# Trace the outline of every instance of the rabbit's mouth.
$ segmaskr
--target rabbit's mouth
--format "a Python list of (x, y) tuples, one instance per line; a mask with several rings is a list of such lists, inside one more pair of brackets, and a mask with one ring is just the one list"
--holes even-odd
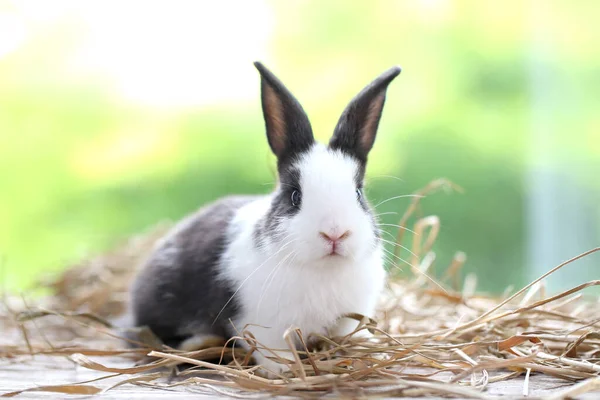
[(329, 251), (329, 252), (324, 255), (323, 258), (328, 259), (339, 259), (344, 258), (347, 256), (341, 250), (339, 246), (338, 247), (334, 247), (332, 246)]

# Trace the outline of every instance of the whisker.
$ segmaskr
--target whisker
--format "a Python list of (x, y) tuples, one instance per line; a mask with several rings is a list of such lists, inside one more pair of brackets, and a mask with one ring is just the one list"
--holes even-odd
[(349, 254), (353, 262), (356, 262), (356, 255), (351, 253)]
[[(269, 274), (265, 280), (261, 289), (261, 295), (257, 304), (256, 312), (258, 313), (260, 306), (265, 295), (270, 285), (273, 281), (277, 271), (282, 267), (290, 256), (296, 252), (292, 251), (282, 258)], [(269, 277), (271, 279), (269, 282)]]
[(390, 211), (391, 212), (386, 212), (374, 214), (375, 217), (386, 215), (399, 215), (399, 213), (398, 212)]
[(261, 292), (262, 292), (269, 279), (274, 273), (274, 272), (279, 266), (283, 264), (288, 257), (294, 252), (292, 251), (284, 256), (275, 266), (267, 276), (265, 280), (265, 282), (263, 282), (263, 287), (262, 285)]
[(404, 246), (398, 243), (394, 242), (381, 238), (379, 239), (382, 241), (390, 245), (399, 247), (405, 250), (413, 256), (416, 257), (416, 256), (411, 250)]
[(426, 278), (436, 286), (446, 293), (448, 293), (447, 290), (434, 279), (425, 272), (423, 271), (419, 268), (414, 266), (401, 258), (390, 252), (384, 248), (384, 252), (385, 250), (389, 255), (393, 256), (402, 261), (406, 263), (410, 266), (412, 267), (413, 271), (415, 271), (415, 270)]
[(419, 236), (419, 234), (412, 230), (403, 226), (402, 226), (395, 224), (380, 223), (377, 225), (382, 226), (389, 226), (394, 227), (405, 230), (414, 234), (415, 235)]
[[(280, 304), (281, 296), (283, 292), (283, 285), (278, 292), (276, 304)], [(291, 264), (296, 260), (298, 254), (299, 253), (295, 252), (293, 257), (290, 261), (290, 265)], [(287, 273), (289, 273), (290, 269), (284, 269), (284, 274)]]
[[(272, 285), (277, 274), (284, 264), (281, 264), (276, 270), (267, 286), (266, 290), (268, 290), (270, 285)], [(295, 251), (291, 252), (290, 254), (293, 256), (288, 260), (285, 262), (289, 265), (292, 265), (295, 260), (296, 260), (298, 253)]]
[(387, 260), (388, 265), (391, 267), (395, 268), (401, 272), (404, 272), (402, 268), (395, 263), (389, 256), (385, 255), (384, 256), (386, 262)]
[(404, 179), (400, 178), (396, 176), (390, 175), (378, 175), (374, 176), (370, 176), (369, 179), (387, 178), (390, 178), (395, 179), (399, 181), (404, 182)]
[(234, 292), (219, 312), (213, 321), (211, 325), (215, 325), (214, 324), (225, 309), (246, 282), (264, 265), (272, 258), (281, 252), (285, 247), (297, 239), (292, 239), (292, 240), (283, 245), (279, 250), (270, 256), (262, 263), (248, 275), (240, 285)]
[(385, 200), (381, 202), (374, 206), (374, 208), (376, 208), (383, 204), (390, 201), (402, 198), (413, 197), (418, 198), (422, 198), (426, 196), (415, 194), (409, 194), (407, 195), (401, 195), (392, 197)]
[(391, 233), (383, 229), (379, 229), (379, 233), (384, 233), (388, 235), (394, 240), (396, 239), (396, 236), (395, 236)]
[(388, 250), (384, 248), (382, 249), (389, 255), (406, 264), (412, 268), (418, 268), (409, 262), (398, 256), (392, 253)]

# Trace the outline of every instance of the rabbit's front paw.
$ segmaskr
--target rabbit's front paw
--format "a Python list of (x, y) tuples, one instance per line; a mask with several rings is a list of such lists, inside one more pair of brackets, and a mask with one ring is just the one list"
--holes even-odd
[(270, 379), (280, 379), (285, 372), (290, 370), (289, 365), (292, 361), (280, 355), (281, 360), (274, 360), (275, 356), (273, 355), (269, 355), (273, 358), (268, 358), (263, 355), (259, 353), (254, 353), (256, 364), (260, 367), (257, 372), (262, 375)]

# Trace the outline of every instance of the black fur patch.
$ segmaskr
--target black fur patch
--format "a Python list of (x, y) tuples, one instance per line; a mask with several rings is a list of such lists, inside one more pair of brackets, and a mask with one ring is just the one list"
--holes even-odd
[(174, 230), (154, 252), (136, 279), (132, 289), (132, 309), (135, 326), (147, 326), (164, 342), (176, 347), (183, 340), (195, 334), (213, 334), (228, 338), (233, 334), (230, 320), (239, 313), (239, 304), (236, 297), (223, 309), (235, 290), (232, 283), (220, 277), (220, 264), (223, 251), (228, 242), (226, 235), (229, 223), (238, 209), (257, 197), (229, 197), (201, 209), (195, 214), (178, 224)]
[(300, 187), (301, 171), (292, 163), (279, 165), (279, 186), (274, 193), (270, 208), (266, 215), (257, 225), (255, 232), (255, 242), (261, 245), (263, 237), (268, 237), (275, 241), (284, 239), (284, 234), (278, 228), (281, 220), (292, 217), (300, 211), (302, 204), (298, 206), (292, 205), (291, 198), (292, 194), (296, 189), (302, 193), (302, 188)]
[(355, 183), (357, 187), (358, 188), (362, 188), (364, 184), (364, 181), (366, 169), (366, 163), (358, 162), (357, 165), (357, 170), (355, 176)]

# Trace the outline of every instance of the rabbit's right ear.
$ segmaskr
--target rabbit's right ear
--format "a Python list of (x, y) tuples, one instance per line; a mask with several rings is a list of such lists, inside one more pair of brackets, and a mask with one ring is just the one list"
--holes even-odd
[(296, 99), (277, 77), (260, 62), (253, 63), (261, 75), (261, 96), (263, 113), (268, 141), (273, 153), (277, 156), (279, 164), (288, 160), (295, 155), (307, 151), (314, 143), (314, 139), (311, 126), (307, 116), (302, 107)]

